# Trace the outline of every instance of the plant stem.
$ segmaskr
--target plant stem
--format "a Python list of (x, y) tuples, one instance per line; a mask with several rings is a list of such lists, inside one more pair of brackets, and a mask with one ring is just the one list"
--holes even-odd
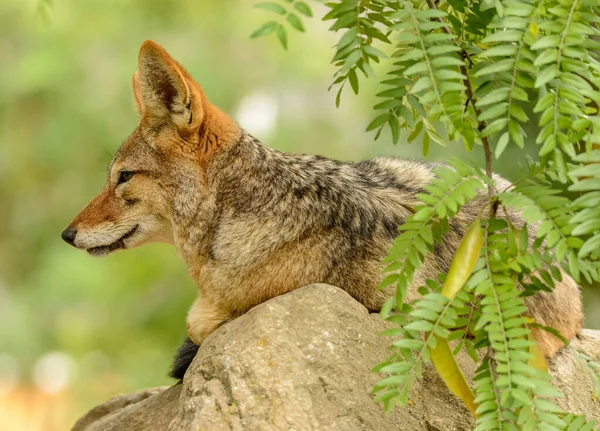
[[(467, 98), (467, 103), (471, 104), (478, 119), (482, 111), (475, 105), (477, 101), (474, 96), (466, 65), (460, 65), (460, 72), (466, 77), (463, 81)], [(493, 159), (490, 144), (487, 136), (482, 136), (481, 139), (484, 150), (485, 158), (485, 171), (487, 176), (492, 180), (492, 161)], [(459, 54), (464, 63), (469, 60), (469, 56), (465, 48), (463, 47)], [(495, 196), (496, 192), (495, 187), (488, 183), (488, 193), (491, 199)], [(487, 126), (485, 121), (478, 120), (478, 131), (481, 133)], [(435, 0), (428, 0), (429, 9), (437, 9)], [(446, 25), (441, 29), (448, 34), (453, 34)], [(439, 22), (443, 22), (441, 18), (434, 18)]]

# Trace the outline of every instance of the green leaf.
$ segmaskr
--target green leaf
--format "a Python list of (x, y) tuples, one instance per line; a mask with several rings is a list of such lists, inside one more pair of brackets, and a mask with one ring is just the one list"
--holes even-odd
[(421, 132), (423, 128), (423, 124), (422, 122), (418, 122), (415, 128), (408, 137), (407, 139), (409, 143), (413, 141), (418, 137)]
[(553, 63), (557, 61), (558, 57), (558, 50), (556, 49), (547, 49), (543, 51), (542, 51), (539, 56), (535, 59), (534, 64), (536, 66), (542, 66), (548, 63)]
[(280, 5), (276, 3), (260, 3), (253, 6), (256, 8), (258, 8), (270, 11), (280, 15), (285, 15), (287, 12), (285, 8), (284, 8)]
[(600, 219), (591, 219), (577, 225), (573, 230), (571, 234), (576, 236), (588, 234), (596, 232), (600, 229)]
[(286, 51), (288, 47), (287, 32), (286, 28), (282, 25), (277, 26), (277, 36), (284, 49), (286, 49)]
[(356, 65), (357, 61), (361, 58), (361, 53), (359, 49), (352, 51), (344, 61), (344, 65), (340, 70), (341, 73), (345, 73)]
[(414, 43), (419, 42), (419, 36), (412, 32), (407, 31), (399, 33), (395, 36), (395, 40), (402, 42), (409, 43)]
[(543, 86), (558, 76), (558, 69), (553, 65), (541, 71), (537, 78), (535, 82), (535, 89)]
[(426, 63), (416, 63), (405, 70), (404, 73), (405, 76), (410, 76), (419, 73), (423, 73), (428, 71), (428, 67)]
[(397, 144), (399, 140), (399, 137), (400, 129), (398, 117), (397, 118), (395, 115), (391, 115), (388, 121), (392, 135), (392, 143)]
[(428, 89), (432, 87), (433, 83), (429, 77), (427, 76), (423, 76), (417, 80), (411, 89), (412, 94), (413, 93), (418, 93), (426, 89)]
[(484, 67), (474, 74), (475, 78), (489, 74), (502, 72), (507, 71), (512, 69), (513, 67), (514, 60), (510, 59), (506, 59), (497, 62), (488, 66)]
[(479, 42), (486, 45), (491, 43), (500, 42), (510, 43), (511, 42), (519, 42), (523, 37), (523, 33), (518, 30), (507, 30), (505, 31), (501, 31), (491, 34), (483, 39)]
[(381, 372), (390, 373), (398, 373), (400, 374), (405, 373), (410, 370), (411, 367), (410, 364), (403, 362), (399, 362), (401, 363), (395, 363), (388, 365), (385, 366), (380, 369)]
[(386, 58), (386, 54), (381, 51), (380, 50), (369, 45), (364, 45), (362, 48), (365, 53), (373, 57)]
[(351, 43), (355, 41), (357, 36), (357, 30), (356, 28), (352, 28), (348, 30), (347, 30), (340, 39), (337, 46), (337, 50), (339, 51), (343, 48), (347, 46)]
[(425, 133), (423, 137), (422, 145), (423, 147), (422, 149), (423, 157), (427, 158), (430, 146), (430, 137), (428, 133)]
[(466, 78), (464, 75), (455, 70), (443, 69), (436, 69), (435, 71), (434, 69), (434, 74), (438, 79), (443, 80), (448, 80), (455, 79), (462, 80)]
[(516, 145), (520, 148), (524, 148), (525, 143), (524, 138), (525, 134), (518, 122), (512, 119), (508, 123), (509, 133), (511, 138)]
[(465, 65), (463, 61), (455, 57), (444, 56), (440, 56), (435, 58), (431, 60), (431, 63), (434, 67), (439, 68), (449, 66), (460, 66)]
[(422, 332), (431, 331), (433, 328), (433, 323), (426, 321), (421, 320), (417, 321), (411, 322), (410, 323), (404, 326), (404, 328), (408, 331), (424, 331)]
[(596, 177), (600, 177), (600, 163), (590, 163), (592, 164), (583, 165), (576, 168), (570, 170), (569, 175), (575, 177), (592, 176)]
[(533, 50), (537, 50), (542, 49), (553, 48), (559, 46), (560, 42), (560, 36), (558, 35), (547, 35), (549, 36), (544, 36), (531, 46), (532, 51)]
[(586, 241), (579, 251), (578, 257), (583, 258), (587, 257), (591, 253), (600, 249), (600, 234), (597, 234), (592, 237)]
[(293, 27), (297, 30), (305, 33), (305, 29), (303, 24), (300, 18), (296, 15), (292, 13), (289, 13), (286, 18), (287, 20), (291, 25)]
[(381, 31), (374, 27), (370, 28), (367, 27), (362, 29), (364, 34), (368, 36), (382, 41), (383, 42), (388, 43), (392, 43), (391, 42)]
[(351, 69), (348, 73), (348, 78), (350, 82), (352, 88), (355, 94), (358, 94), (359, 90), (359, 84), (357, 75), (355, 69)]
[(534, 108), (533, 112), (536, 113), (542, 112), (552, 105), (554, 101), (554, 96), (552, 93), (548, 93), (539, 99)]
[(402, 62), (406, 61), (419, 59), (423, 57), (424, 55), (422, 50), (420, 49), (412, 49), (401, 56), (397, 58), (397, 61)]
[(346, 13), (337, 19), (335, 23), (330, 27), (329, 31), (335, 31), (342, 28), (349, 28), (356, 24), (357, 18), (356, 11), (351, 11)]
[(434, 46), (427, 48), (427, 53), (431, 56), (436, 56), (453, 52), (457, 52), (461, 50), (461, 48), (457, 46), (453, 45), (437, 45), (439, 46)]
[(310, 7), (307, 3), (306, 3), (302, 1), (294, 3), (294, 8), (300, 12), (301, 13), (308, 17), (312, 17), (313, 15), (312, 11)]
[(341, 94), (343, 89), (343, 85), (342, 85), (337, 92), (335, 100), (335, 106), (338, 107), (339, 107), (341, 99)]
[(420, 340), (416, 339), (405, 338), (400, 340), (396, 341), (392, 344), (394, 347), (401, 348), (405, 348), (413, 350), (416, 350), (422, 348), (424, 343)]
[(496, 159), (499, 159), (502, 154), (507, 146), (509, 142), (509, 133), (505, 132), (499, 139), (496, 145), (495, 154)]
[(482, 112), (478, 119), (481, 121), (487, 121), (496, 118), (501, 115), (505, 114), (509, 106), (507, 102), (501, 102), (503, 103), (498, 103)]
[(570, 191), (578, 192), (585, 191), (595, 191), (600, 189), (600, 178), (590, 178), (583, 180), (573, 184), (567, 189)]
[(483, 51), (479, 56), (488, 58), (497, 56), (501, 56), (503, 57), (508, 56), (512, 56), (516, 53), (517, 49), (517, 45), (511, 45), (505, 44), (507, 45), (501, 45), (490, 48)]
[(505, 101), (508, 99), (509, 94), (510, 90), (505, 88), (501, 88), (494, 90), (487, 94), (483, 97), (477, 102), (477, 106), (480, 107)]
[(445, 18), (447, 15), (447, 13), (441, 10), (432, 8), (428, 9), (416, 10), (415, 14), (418, 19), (422, 21), (434, 19)]
[(273, 21), (269, 21), (261, 26), (250, 35), (250, 38), (256, 38), (268, 35), (274, 32), (278, 26), (277, 22)]
[(389, 120), (391, 114), (389, 113), (385, 113), (378, 116), (373, 120), (369, 124), (366, 129), (366, 131), (371, 131), (384, 124)]
[(465, 13), (467, 5), (467, 1), (465, 0), (448, 0), (448, 2), (452, 7), (454, 9), (458, 11), (458, 12)]
[(398, 107), (403, 103), (400, 99), (390, 99), (378, 104), (377, 104), (372, 108), (376, 110), (383, 109), (389, 110), (387, 109), (394, 109)]

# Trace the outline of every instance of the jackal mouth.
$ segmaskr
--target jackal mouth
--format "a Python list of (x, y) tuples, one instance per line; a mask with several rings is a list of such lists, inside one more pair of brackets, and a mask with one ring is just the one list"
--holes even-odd
[(113, 243), (107, 245), (99, 246), (87, 249), (87, 251), (90, 255), (97, 256), (103, 256), (109, 253), (118, 249), (126, 248), (125, 244), (125, 240), (131, 237), (138, 231), (139, 225), (135, 225), (133, 228)]

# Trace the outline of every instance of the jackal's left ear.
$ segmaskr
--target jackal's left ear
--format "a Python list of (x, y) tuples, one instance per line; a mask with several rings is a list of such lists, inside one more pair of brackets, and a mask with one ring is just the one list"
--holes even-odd
[(137, 70), (132, 77), (132, 84), (134, 99), (139, 114), (143, 117), (145, 113), (145, 109), (140, 81), (139, 74)]
[(170, 122), (180, 129), (186, 129), (198, 127), (202, 120), (202, 108), (201, 93), (197, 85), (186, 71), (159, 45), (152, 41), (145, 41), (141, 46), (138, 59), (139, 73), (136, 86), (136, 78), (134, 74), (134, 92), (141, 114), (152, 123), (163, 123)]

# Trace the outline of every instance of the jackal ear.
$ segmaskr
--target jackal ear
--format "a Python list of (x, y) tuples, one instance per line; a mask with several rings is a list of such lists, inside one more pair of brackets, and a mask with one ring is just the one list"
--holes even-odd
[(143, 101), (143, 96), (140, 82), (139, 73), (137, 70), (132, 77), (132, 84), (134, 99), (139, 114), (143, 117), (145, 113), (145, 107)]
[[(136, 100), (140, 101), (142, 115), (154, 123), (171, 122), (180, 129), (196, 127), (200, 124), (202, 114), (200, 97), (194, 82), (189, 75), (160, 45), (148, 40), (142, 44), (138, 57), (139, 79), (139, 99), (136, 93)], [(134, 93), (136, 92), (135, 75), (134, 77)]]

